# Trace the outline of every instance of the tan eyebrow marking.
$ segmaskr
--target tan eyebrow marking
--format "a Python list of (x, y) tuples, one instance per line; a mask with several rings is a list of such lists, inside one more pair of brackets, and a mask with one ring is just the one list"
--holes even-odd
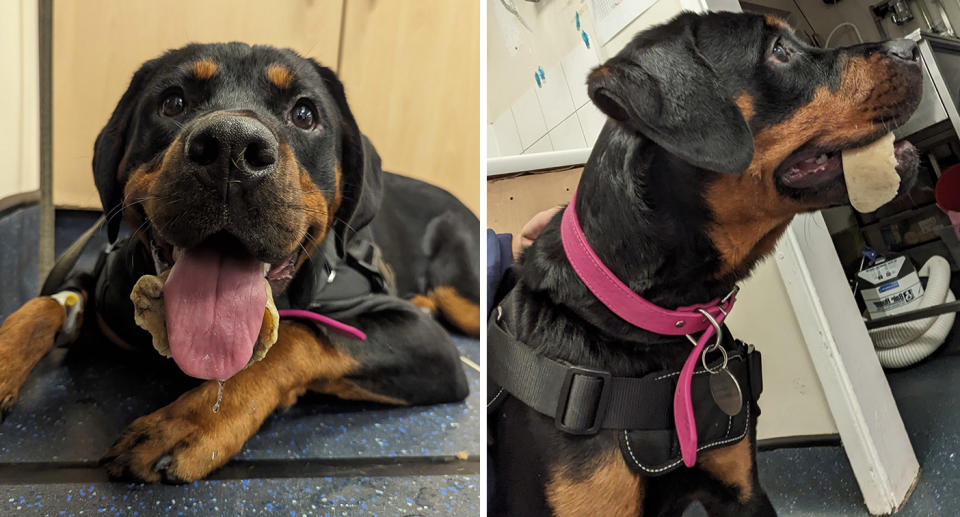
[(773, 27), (783, 30), (788, 30), (791, 28), (786, 23), (786, 22), (779, 18), (770, 15), (766, 15), (765, 18), (766, 24)]
[(266, 73), (269, 79), (273, 84), (282, 89), (288, 88), (292, 84), (294, 77), (293, 73), (286, 67), (278, 64), (272, 64), (266, 68)]
[(192, 72), (195, 77), (203, 80), (208, 79), (216, 73), (218, 69), (218, 65), (211, 61), (205, 59), (201, 59), (193, 63), (192, 68)]

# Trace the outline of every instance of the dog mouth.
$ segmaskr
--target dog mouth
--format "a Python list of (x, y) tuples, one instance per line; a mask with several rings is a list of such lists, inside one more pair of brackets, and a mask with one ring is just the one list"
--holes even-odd
[[(273, 262), (265, 262), (253, 257), (239, 239), (225, 232), (218, 232), (190, 250), (212, 250), (219, 253), (225, 257), (232, 257), (237, 260), (259, 262), (263, 272), (263, 276), (270, 284), (272, 292), (279, 293), (284, 290), (295, 274), (296, 264), (302, 250), (300, 248), (281, 260)], [(157, 274), (172, 269), (188, 249), (171, 244), (166, 240), (157, 231), (151, 230), (149, 239), (150, 249)]]
[[(776, 176), (782, 186), (794, 191), (806, 191), (827, 188), (836, 184), (843, 184), (843, 164), (841, 155), (844, 150), (859, 147), (855, 145), (837, 149), (803, 148), (788, 157), (777, 170)], [(901, 179), (901, 185), (908, 185), (916, 174), (919, 161), (918, 151), (909, 141), (901, 140), (894, 143), (894, 155), (897, 161), (896, 170)]]
[(187, 249), (172, 245), (155, 232), (151, 239), (151, 250), (158, 273), (169, 270), (163, 289), (166, 327), (171, 355), (181, 370), (188, 375), (199, 378), (224, 380), (233, 376), (249, 363), (260, 333), (268, 300), (274, 292), (279, 293), (293, 277), (298, 251), (275, 263), (267, 263), (249, 253), (239, 239), (224, 232), (217, 233), (196, 246)]

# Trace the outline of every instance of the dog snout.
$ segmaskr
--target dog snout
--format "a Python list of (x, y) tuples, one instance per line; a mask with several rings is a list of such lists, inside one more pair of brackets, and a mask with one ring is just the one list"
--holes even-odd
[(917, 45), (914, 41), (907, 39), (890, 40), (883, 45), (887, 55), (894, 59), (909, 62), (915, 62), (919, 61), (919, 49)]
[(185, 144), (186, 150), (186, 159), (203, 182), (218, 187), (231, 183), (250, 184), (274, 171), (278, 153), (278, 143), (272, 132), (256, 119), (248, 116), (226, 115), (207, 118), (191, 131)]

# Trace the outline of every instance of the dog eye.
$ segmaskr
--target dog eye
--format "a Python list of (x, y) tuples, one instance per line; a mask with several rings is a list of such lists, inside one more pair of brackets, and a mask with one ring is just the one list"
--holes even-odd
[(174, 92), (168, 94), (162, 99), (160, 112), (165, 116), (172, 117), (181, 114), (185, 108), (185, 102), (182, 93), (178, 92)]
[(317, 117), (315, 108), (309, 100), (305, 99), (300, 99), (293, 108), (290, 113), (291, 121), (299, 128), (306, 130), (310, 130), (316, 127), (316, 119)]
[(788, 53), (779, 38), (775, 43), (771, 50), (771, 55), (778, 60), (782, 62), (787, 62), (789, 58)]

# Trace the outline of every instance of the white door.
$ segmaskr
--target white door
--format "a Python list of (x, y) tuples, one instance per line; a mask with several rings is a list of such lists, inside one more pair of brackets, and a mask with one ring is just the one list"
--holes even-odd
[(890, 514), (901, 507), (919, 478), (919, 465), (888, 384), (853, 296), (822, 216), (818, 213), (796, 217), (779, 242), (776, 251), (776, 260), (806, 344), (848, 457), (870, 514)]

